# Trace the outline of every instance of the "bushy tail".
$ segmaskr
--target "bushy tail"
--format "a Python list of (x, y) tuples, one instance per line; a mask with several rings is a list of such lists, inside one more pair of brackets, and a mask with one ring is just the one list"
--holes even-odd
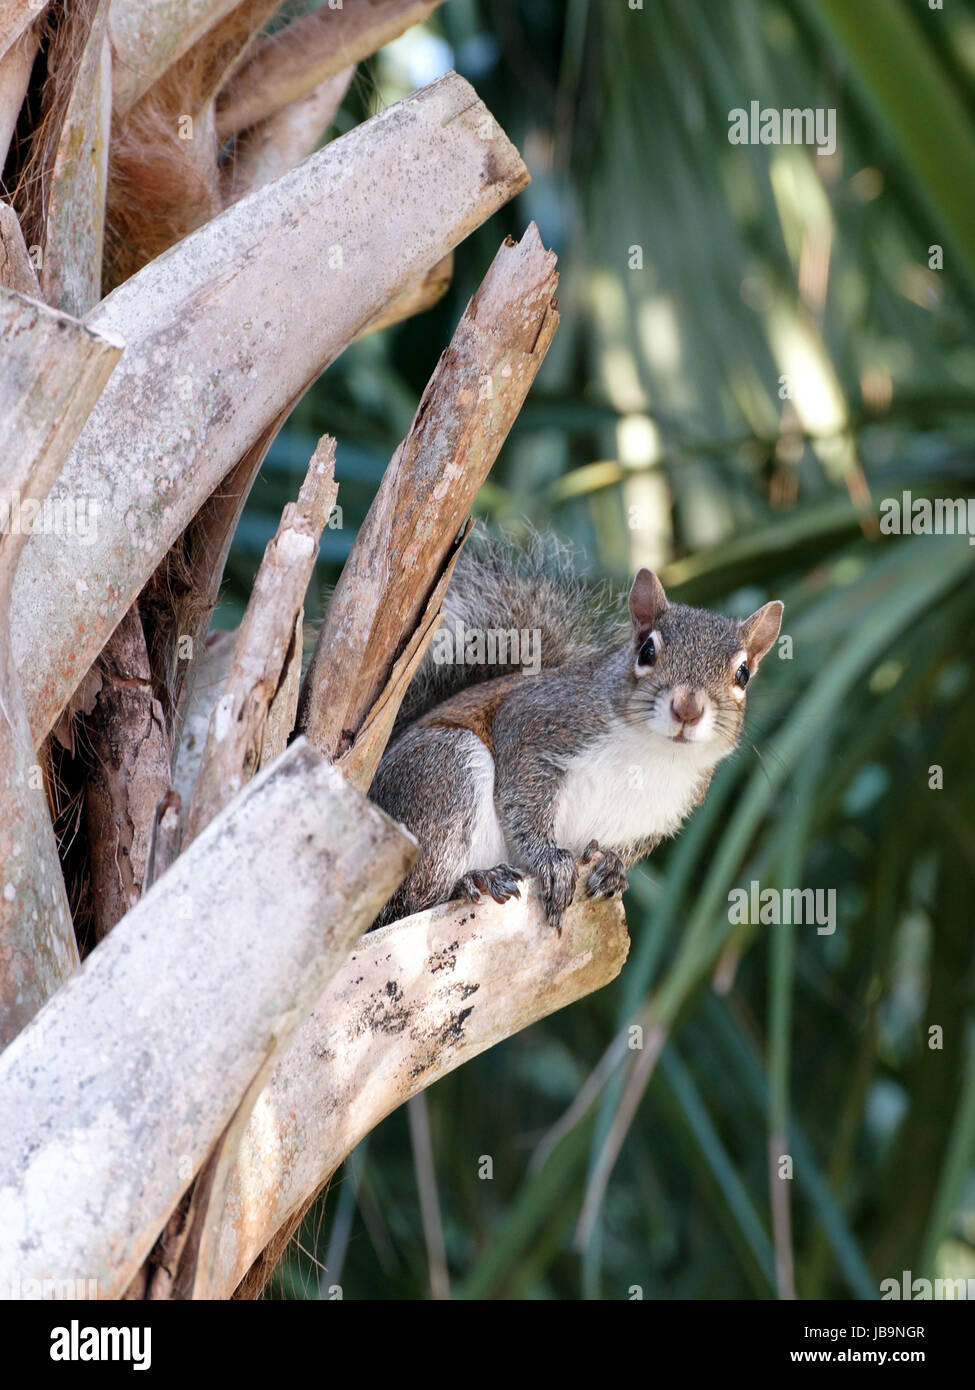
[[(536, 634), (541, 667), (549, 668), (586, 658), (625, 636), (625, 601), (604, 582), (594, 585), (581, 576), (572, 553), (553, 536), (530, 532), (524, 540), (499, 539), (478, 526), (458, 560), (444, 602), (444, 625), (452, 635), (461, 626), (466, 633), (502, 633), (527, 631)], [(454, 649), (454, 660), (439, 660), (436, 638), (407, 691), (396, 725), (396, 732), (437, 704), (473, 684), (524, 669), (524, 660), (498, 660), (497, 644), (487, 643), (484, 660), (465, 660), (465, 651)]]

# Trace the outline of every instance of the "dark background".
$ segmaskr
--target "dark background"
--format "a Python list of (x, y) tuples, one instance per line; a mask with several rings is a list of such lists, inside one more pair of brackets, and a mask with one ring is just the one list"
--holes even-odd
[[(352, 346), (305, 397), (273, 448), (240, 527), (217, 625), (232, 626), (284, 502), (295, 495), (318, 434), (335, 433), (344, 525), (323, 539), (317, 618), (381, 476), (458, 318), (506, 232), (519, 237), (531, 218), (560, 257), (560, 331), (478, 505), (498, 528), (549, 527), (574, 543), (592, 574), (621, 581), (649, 562), (677, 597), (742, 615), (770, 597), (783, 598), (792, 652), (768, 657), (750, 700), (748, 737), (684, 832), (634, 872), (626, 906), (634, 946), (617, 983), (464, 1066), (426, 1093), (436, 1172), (415, 1165), (405, 1109), (388, 1118), (362, 1145), (307, 1221), (269, 1294), (307, 1298), (340, 1283), (346, 1298), (426, 1298), (431, 1278), (417, 1182), (436, 1182), (452, 1296), (528, 1299), (621, 1298), (771, 1298), (795, 1285), (801, 1298), (875, 1297), (884, 1277), (975, 1277), (975, 807), (972, 690), (975, 549), (963, 537), (880, 534), (877, 513), (885, 496), (969, 497), (975, 475), (975, 12), (957, 0), (936, 11), (920, 0), (647, 0), (641, 12), (621, 0), (453, 0), (360, 71), (332, 136), (453, 66), (469, 79), (526, 158), (533, 185), (458, 249), (453, 289), (432, 312)], [(631, 1126), (620, 1128), (619, 1107), (631, 1051), (538, 1167), (537, 1146), (580, 1093), (622, 1024), (651, 1001), (669, 1038)], [(836, 889), (838, 929), (729, 924), (728, 891), (755, 878), (765, 886)], [(765, 107), (835, 107), (838, 149), (729, 144), (729, 112), (755, 98)], [(588, 1182), (607, 1143), (623, 1145), (584, 1249), (573, 1241)], [(791, 1230), (771, 1218), (771, 1190), (791, 1198)], [(772, 1153), (793, 1156), (793, 1180), (770, 1179), (770, 1132)], [(494, 1180), (478, 1180), (481, 1154), (494, 1157)]]

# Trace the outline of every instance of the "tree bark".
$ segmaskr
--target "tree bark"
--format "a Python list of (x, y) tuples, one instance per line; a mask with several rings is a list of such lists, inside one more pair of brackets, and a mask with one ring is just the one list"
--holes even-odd
[[(551, 929), (533, 885), (524, 884), (521, 901), (441, 906), (366, 935), (330, 982), (277, 1065), (254, 1107), (228, 1187), (222, 1222), (212, 1224), (211, 1244), (201, 1252), (194, 1297), (227, 1298), (270, 1240), (329, 1178), (356, 1144), (391, 1111), (447, 1073), (516, 1032), (610, 982), (623, 967), (629, 944), (620, 901), (578, 900), (566, 914), (561, 938)], [(253, 1292), (260, 1270), (245, 1291)]]
[(153, 694), (145, 639), (137, 605), (132, 606), (113, 635), (100, 661), (101, 684), (82, 741), (87, 768), (85, 787), (95, 932), (97, 940), (102, 940), (141, 897), (158, 804), (170, 787), (170, 749), (162, 708)]
[(201, 39), (203, 35), (239, 6), (241, 0), (113, 0), (111, 7), (111, 39), (115, 57), (113, 75), (113, 107), (118, 117), (124, 117), (134, 104), (169, 68)]
[(24, 700), (12, 657), (8, 617), (11, 591), (31, 525), (47, 523), (39, 511), (66, 454), (120, 356), (121, 345), (40, 304), (4, 289), (0, 294), (0, 343), (5, 367), (0, 376), (0, 622), (0, 1048), (14, 1036), (77, 966), (78, 954), (40, 768), (35, 757)]
[(416, 857), (415, 844), (301, 740), (251, 784), (203, 833), (90, 956), (84, 969), (0, 1055), (0, 1277), (97, 1279), (100, 1298), (122, 1295), (195, 1174), (261, 1069), (307, 1016), (314, 1000)]
[[(180, 741), (184, 709), (184, 686), (191, 678), (196, 655), (180, 656), (180, 646), (194, 654), (202, 651), (233, 537), (250, 491), (277, 432), (296, 402), (292, 401), (231, 470), (202, 507), (177, 545), (182, 554), (178, 566), (173, 566), (168, 555), (140, 597), (144, 605), (152, 607), (152, 658), (155, 682), (171, 722), (174, 745)], [(359, 332), (358, 339), (427, 309), (445, 294), (453, 269), (452, 252), (388, 302), (380, 314)]]
[(403, 321), (430, 308), (444, 296), (448, 289), (453, 275), (454, 258), (451, 252), (390, 301), (384, 309), (360, 334), (360, 338)]
[[(443, 574), (444, 563), (483, 483), (523, 403), (557, 327), (555, 255), (544, 250), (536, 226), (532, 223), (519, 243), (505, 242), (473, 297), (422, 398), (410, 431), (391, 461), (330, 602), (302, 694), (298, 723), (314, 746), (335, 761), (348, 753), (378, 700), (395, 716), (386, 688), (396, 656), (409, 643)], [(367, 786), (371, 772), (367, 758), (357, 770), (358, 785)]]
[(236, 635), (234, 631), (214, 631), (201, 643), (202, 651), (190, 668), (185, 689), (185, 716), (181, 725), (180, 738), (175, 757), (173, 785), (181, 800), (184, 819), (191, 805), (205, 747), (213, 708), (222, 693), (233, 657)]
[(111, 108), (111, 53), (107, 35), (109, 0), (101, 0), (79, 63), (50, 173), (50, 192), (48, 196), (41, 287), (46, 302), (81, 318), (100, 300)]
[(221, 138), (240, 132), (310, 94), (318, 86), (347, 67), (354, 66), (425, 18), (444, 0), (346, 0), (340, 9), (323, 6), (301, 17), (257, 45), (226, 86), (217, 102), (217, 130)]
[(145, 581), (224, 475), (283, 410), (391, 299), (524, 185), (528, 178), (522, 162), (467, 83), (452, 73), (334, 142), (281, 180), (231, 208), (115, 291), (88, 319), (91, 328), (118, 332), (128, 341), (125, 358), (78, 440), (58, 483), (59, 495), (89, 495), (99, 508), (98, 536), (87, 549), (34, 535), (26, 550), (14, 594), (12, 634), (35, 741), (41, 740)]
[(272, 703), (280, 687), (294, 642), (296, 622), (317, 558), (321, 535), (335, 502), (337, 487), (334, 478), (335, 440), (325, 435), (316, 449), (296, 504), (288, 503), (276, 534), (265, 551), (237, 637), (231, 667), (222, 693), (214, 708), (188, 820), (187, 837), (191, 841), (256, 772), (261, 764), (265, 733)]
[(293, 627), (290, 649), (276, 692), (272, 698), (268, 711), (259, 765), (264, 767), (282, 753), (287, 746), (295, 729), (300, 688), (303, 648), (304, 605), (299, 608)]
[(40, 299), (40, 289), (36, 273), (31, 261), (17, 214), (9, 204), (0, 202), (0, 285), (32, 299)]
[(46, 7), (47, 0), (0, 0), (0, 56), (6, 53), (11, 46), (40, 16)]
[(5, 163), (21, 108), (26, 95), (33, 65), (39, 46), (37, 26), (22, 34), (0, 58), (0, 169)]
[(313, 152), (332, 123), (350, 84), (355, 68), (349, 67), (328, 78), (306, 96), (268, 117), (241, 135), (235, 144), (225, 183), (225, 199), (228, 204), (280, 177)]

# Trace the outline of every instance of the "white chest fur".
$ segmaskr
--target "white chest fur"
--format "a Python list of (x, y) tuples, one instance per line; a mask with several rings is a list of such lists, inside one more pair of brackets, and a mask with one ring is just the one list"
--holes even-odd
[(704, 775), (714, 767), (727, 750), (715, 742), (678, 744), (646, 729), (622, 725), (575, 757), (568, 765), (557, 805), (554, 837), (557, 844), (579, 855), (593, 838), (605, 848), (618, 850), (648, 837), (664, 837), (674, 834), (695, 804)]
[(467, 756), (467, 766), (471, 778), (473, 815), (470, 844), (466, 859), (457, 872), (458, 877), (474, 869), (489, 869), (505, 861), (508, 856), (494, 801), (494, 759), (485, 744), (474, 734), (466, 732), (459, 735), (460, 744)]

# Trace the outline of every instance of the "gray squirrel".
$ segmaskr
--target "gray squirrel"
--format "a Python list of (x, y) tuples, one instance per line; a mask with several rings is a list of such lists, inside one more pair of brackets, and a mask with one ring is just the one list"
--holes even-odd
[[(629, 624), (619, 622), (620, 602), (589, 593), (566, 552), (537, 536), (525, 547), (488, 539), (482, 531), (459, 557), (445, 598), (443, 623), (408, 692), (393, 734), (369, 791), (374, 802), (407, 827), (420, 843), (421, 857), (377, 921), (379, 925), (454, 898), (509, 900), (526, 874), (537, 878), (550, 923), (558, 930), (575, 892), (581, 860), (588, 897), (610, 897), (625, 890), (627, 869), (677, 829), (704, 797), (717, 764), (733, 752), (741, 736), (748, 683), (779, 634), (784, 604), (769, 601), (743, 621), (669, 601), (655, 573), (640, 568), (628, 593)], [(525, 669), (525, 651), (535, 640), (534, 673)], [(505, 647), (519, 645), (518, 662)]]

